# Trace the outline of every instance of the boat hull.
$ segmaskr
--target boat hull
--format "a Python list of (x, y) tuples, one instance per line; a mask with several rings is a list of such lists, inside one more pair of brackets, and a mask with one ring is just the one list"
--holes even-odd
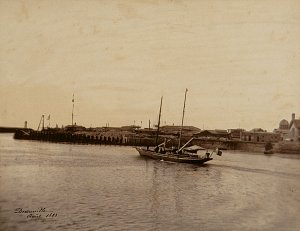
[(264, 154), (273, 154), (274, 153), (273, 150), (268, 150), (264, 151)]
[(204, 163), (213, 159), (214, 158), (208, 157), (204, 158), (186, 157), (179, 157), (173, 154), (166, 154), (158, 153), (153, 151), (147, 150), (140, 148), (136, 148), (140, 155), (141, 156), (153, 159), (163, 160), (166, 161), (183, 163), (196, 164), (200, 165)]

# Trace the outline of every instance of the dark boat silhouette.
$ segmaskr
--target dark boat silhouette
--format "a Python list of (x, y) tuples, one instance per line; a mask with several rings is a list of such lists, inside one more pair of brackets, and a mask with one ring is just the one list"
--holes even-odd
[[(189, 140), (186, 144), (180, 147), (180, 143), (182, 134), (182, 130), (184, 118), (186, 98), (187, 92), (187, 88), (185, 93), (183, 109), (181, 129), (179, 134), (178, 149), (167, 149), (166, 146), (167, 141), (165, 140), (162, 144), (157, 145), (158, 136), (159, 134), (160, 122), (162, 103), (163, 97), (161, 97), (161, 100), (159, 112), (159, 117), (157, 129), (156, 140), (156, 146), (153, 150), (148, 148), (136, 148), (140, 155), (140, 156), (154, 159), (159, 160), (174, 162), (194, 164), (202, 164), (211, 160), (213, 160), (212, 156), (214, 152), (215, 153), (221, 156), (222, 152), (217, 148), (213, 151), (210, 152), (202, 147), (196, 146), (186, 147), (193, 139), (193, 138)], [(199, 155), (197, 151), (206, 150), (203, 155)]]
[(273, 154), (274, 152), (273, 151), (273, 147), (272, 143), (268, 142), (267, 142), (265, 146), (265, 149), (264, 154)]

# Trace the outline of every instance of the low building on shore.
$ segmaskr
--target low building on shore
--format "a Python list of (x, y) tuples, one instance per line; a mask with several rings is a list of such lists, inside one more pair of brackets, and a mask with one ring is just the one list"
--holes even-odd
[(68, 125), (64, 127), (64, 130), (68, 132), (85, 131), (86, 129), (85, 127), (80, 125), (76, 125), (76, 123), (73, 125)]
[(120, 127), (120, 128), (122, 131), (135, 132), (140, 130), (141, 128), (141, 126), (135, 125), (128, 125), (124, 126)]
[(241, 139), (242, 141), (253, 142), (258, 142), (265, 143), (269, 142), (274, 143), (281, 141), (281, 135), (277, 133), (271, 132), (267, 132), (266, 130), (260, 129), (253, 129), (250, 131), (243, 131), (241, 135)]
[(202, 131), (197, 133), (193, 135), (194, 138), (198, 138), (211, 139), (222, 139), (226, 140), (230, 139), (230, 133), (226, 130), (216, 129), (214, 130), (202, 130)]
[(239, 129), (227, 129), (227, 131), (230, 135), (230, 139), (233, 140), (241, 140), (242, 134), (243, 131), (244, 133), (245, 129), (237, 128)]
[[(173, 135), (178, 136), (180, 132), (181, 128), (181, 126), (171, 125), (160, 126), (160, 134), (169, 135)], [(182, 134), (186, 136), (191, 136), (201, 131), (202, 130), (198, 128), (193, 126), (183, 126), (182, 129)]]

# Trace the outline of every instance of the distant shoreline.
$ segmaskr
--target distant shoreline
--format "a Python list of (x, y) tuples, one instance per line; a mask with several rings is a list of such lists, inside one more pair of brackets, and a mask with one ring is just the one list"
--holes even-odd
[[(14, 139), (35, 140), (50, 142), (65, 143), (88, 144), (134, 146), (155, 146), (155, 135), (145, 135), (133, 133), (128, 133), (121, 134), (118, 132), (81, 132), (74, 132), (59, 130), (53, 130), (35, 131), (31, 129), (19, 129), (14, 135)], [(262, 153), (265, 151), (265, 143), (261, 142), (253, 142), (238, 140), (220, 140), (200, 138), (195, 138), (190, 144), (198, 145), (205, 148), (212, 149), (217, 147), (224, 150), (237, 150)], [(274, 143), (274, 152), (278, 153), (295, 154), (300, 154), (300, 142), (288, 142), (282, 141)], [(159, 143), (163, 143), (165, 139), (169, 139), (168, 146), (177, 146), (177, 139), (174, 135), (173, 139), (169, 136), (159, 136)], [(192, 137), (184, 137), (184, 143), (188, 141)]]

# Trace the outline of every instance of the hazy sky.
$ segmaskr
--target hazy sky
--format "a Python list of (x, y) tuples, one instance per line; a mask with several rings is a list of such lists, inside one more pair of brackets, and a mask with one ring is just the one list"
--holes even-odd
[(161, 94), (163, 95), (162, 124), (180, 124), (185, 87), (189, 89), (187, 99), (185, 124), (212, 129), (217, 128), (233, 128), (242, 127), (248, 129), (260, 127), (270, 130), (277, 127), (280, 120), (284, 118), (290, 120), (292, 111), (296, 113), (297, 118), (300, 114), (300, 0), (256, 0), (252, 1), (230, 0), (189, 0), (167, 1), (160, 0), (144, 1), (140, 0), (106, 1), (34, 1), (0, 0), (0, 126), (22, 126), (27, 119), (29, 127), (36, 129), (42, 114), (51, 114), (51, 125), (71, 124), (72, 94), (75, 93), (75, 121), (85, 126), (102, 126), (109, 122), (110, 126), (117, 126), (143, 122), (143, 126), (147, 126), (149, 118), (153, 124), (157, 119)]

